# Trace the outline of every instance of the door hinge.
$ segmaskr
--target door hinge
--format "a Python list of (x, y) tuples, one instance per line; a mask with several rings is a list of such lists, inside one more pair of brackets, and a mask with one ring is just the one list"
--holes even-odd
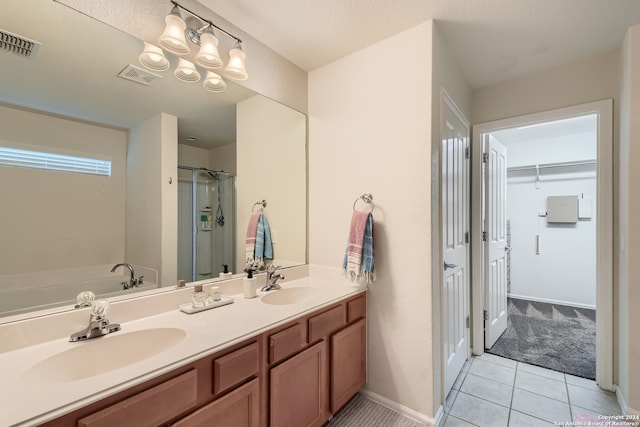
[(487, 320), (489, 320), (489, 314), (487, 310), (484, 310), (483, 313), (484, 318), (485, 322)]
[(470, 328), (470, 316), (467, 316), (466, 319), (466, 328)]
[(465, 150), (465, 159), (469, 159), (470, 157), (470, 152), (469, 147), (466, 147)]
[(464, 237), (465, 243), (469, 243), (469, 233), (467, 230), (464, 235)]
[(489, 158), (489, 153), (483, 153), (482, 156), (482, 162), (484, 163), (488, 162)]
[(488, 241), (488, 233), (485, 231), (483, 231), (482, 234), (482, 241)]

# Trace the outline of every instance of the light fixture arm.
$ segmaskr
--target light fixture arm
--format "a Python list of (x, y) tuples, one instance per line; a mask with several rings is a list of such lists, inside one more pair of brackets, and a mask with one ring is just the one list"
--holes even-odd
[(206, 19), (192, 11), (183, 6), (174, 0), (169, 0), (173, 5), (195, 17), (206, 23), (202, 28), (198, 29), (198, 32), (202, 31), (208, 26), (215, 28), (225, 34), (229, 37), (235, 40), (239, 43), (242, 43), (242, 40), (230, 33), (216, 25), (210, 20)]

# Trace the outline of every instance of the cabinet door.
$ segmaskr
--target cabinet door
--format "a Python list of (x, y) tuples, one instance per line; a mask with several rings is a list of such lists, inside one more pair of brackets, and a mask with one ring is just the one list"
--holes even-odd
[(366, 319), (362, 319), (355, 323), (335, 334), (331, 338), (331, 382), (330, 386), (331, 396), (331, 412), (335, 413), (345, 405), (366, 383)]
[(326, 343), (322, 341), (274, 368), (270, 369), (270, 426), (275, 427), (301, 427), (322, 426), (328, 418), (328, 405)]
[(259, 379), (254, 380), (221, 398), (216, 400), (174, 424), (173, 427), (254, 427), (258, 427), (259, 407)]

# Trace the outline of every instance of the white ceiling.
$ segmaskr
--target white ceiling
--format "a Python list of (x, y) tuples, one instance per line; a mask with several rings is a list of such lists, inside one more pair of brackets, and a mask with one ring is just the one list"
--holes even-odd
[[(334, 61), (348, 54), (430, 19), (436, 19), (443, 36), (471, 86), (477, 88), (557, 66), (562, 63), (587, 57), (619, 47), (628, 26), (640, 23), (640, 0), (288, 0), (198, 0), (204, 5), (264, 43), (306, 71), (310, 71)], [(394, 57), (387, 60), (392, 64)]]

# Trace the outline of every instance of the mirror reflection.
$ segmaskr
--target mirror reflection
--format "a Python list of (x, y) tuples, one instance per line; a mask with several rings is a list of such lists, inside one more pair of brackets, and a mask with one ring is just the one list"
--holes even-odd
[[(138, 67), (137, 59), (144, 42), (58, 3), (47, 0), (9, 0), (0, 19), (0, 30), (42, 43), (34, 56), (28, 58), (0, 50), (0, 147), (110, 163), (109, 175), (0, 165), (0, 235), (0, 317), (11, 321), (13, 316), (62, 305), (62, 309), (72, 308), (80, 291), (91, 290), (100, 298), (162, 287), (173, 288), (179, 278), (188, 281), (219, 278), (225, 264), (233, 274), (244, 269), (246, 229), (255, 201), (268, 200), (264, 213), (272, 229), (274, 264), (288, 266), (306, 263), (306, 116), (227, 80), (227, 90), (210, 94), (199, 84), (181, 83), (170, 73), (159, 72), (148, 86), (117, 77), (129, 64)], [(126, 290), (122, 286), (132, 278), (143, 280)], [(123, 267), (110, 271), (119, 263), (129, 264), (134, 271)], [(179, 59), (168, 54), (173, 69)]]

